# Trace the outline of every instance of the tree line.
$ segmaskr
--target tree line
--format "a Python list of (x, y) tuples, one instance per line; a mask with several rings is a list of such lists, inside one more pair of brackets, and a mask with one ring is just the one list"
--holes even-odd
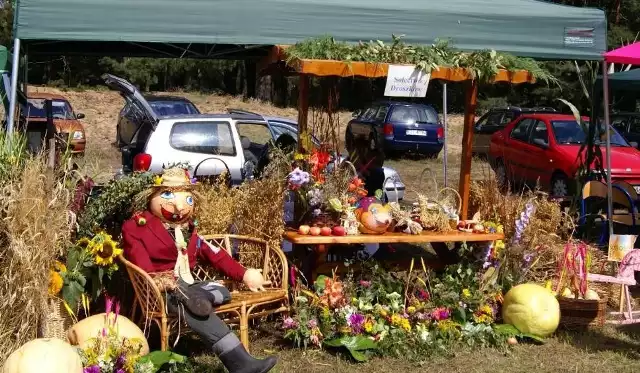
[[(128, 58), (66, 56), (55, 56), (37, 60), (29, 59), (28, 78), (30, 83), (72, 88), (95, 87), (102, 84), (100, 76), (106, 72), (125, 77), (145, 91), (164, 91), (183, 90), (235, 95), (254, 95), (258, 98), (270, 101), (279, 106), (292, 106), (297, 104), (297, 78), (274, 75), (260, 78), (255, 88), (247, 86), (254, 81), (248, 77), (246, 61), (219, 60)], [(479, 109), (505, 105), (558, 107), (557, 98), (564, 98), (572, 102), (586, 113), (591, 107), (589, 96), (591, 82), (600, 69), (597, 63), (568, 61), (551, 61), (544, 64), (559, 80), (557, 85), (538, 84), (513, 86), (506, 84), (481, 85), (479, 93)], [(553, 2), (577, 6), (597, 7), (605, 10), (609, 24), (608, 45), (613, 48), (635, 40), (640, 30), (640, 0), (558, 0)], [(340, 107), (344, 109), (355, 109), (383, 96), (385, 79), (368, 80), (364, 79), (339, 79)], [(11, 3), (5, 2), (0, 12), (0, 42), (10, 48), (13, 17)], [(463, 112), (464, 90), (460, 84), (448, 84), (448, 109), (452, 112)], [(441, 110), (442, 83), (431, 82), (425, 101)], [(321, 81), (314, 80), (311, 91), (311, 104), (321, 104), (325, 90)], [(618, 101), (621, 110), (636, 110), (635, 97), (628, 97)], [(585, 81), (586, 89), (581, 85), (580, 80)]]

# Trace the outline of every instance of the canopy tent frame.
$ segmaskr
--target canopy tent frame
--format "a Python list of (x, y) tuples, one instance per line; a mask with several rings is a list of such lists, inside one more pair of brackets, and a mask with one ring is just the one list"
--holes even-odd
[[(270, 71), (269, 67), (275, 64), (282, 68), (283, 63), (288, 72), (299, 76), (298, 93), (298, 133), (305, 133), (308, 128), (309, 95), (310, 77), (334, 77), (351, 78), (355, 77), (372, 78), (386, 78), (390, 64), (385, 63), (351, 62), (327, 60), (300, 59), (286, 63), (285, 52), (286, 46), (278, 46), (273, 49), (271, 54), (260, 63), (260, 71)], [(441, 80), (447, 82), (466, 82), (464, 123), (462, 145), (462, 158), (460, 170), (459, 191), (462, 200), (460, 214), (462, 219), (467, 219), (469, 204), (471, 177), (473, 131), (478, 91), (478, 79), (474, 78), (468, 70), (461, 68), (438, 67), (437, 69), (432, 70), (430, 80)], [(535, 83), (535, 79), (528, 71), (515, 71), (499, 70), (495, 77), (490, 80), (492, 83), (503, 82), (514, 84)], [(309, 151), (303, 148), (305, 142), (299, 141), (298, 145), (301, 152)]]
[(640, 41), (608, 52), (603, 54), (604, 59), (602, 66), (603, 104), (605, 129), (606, 135), (606, 151), (607, 157), (606, 161), (607, 175), (607, 217), (610, 234), (613, 234), (613, 221), (612, 217), (613, 211), (611, 169), (611, 161), (610, 124), (610, 118), (609, 65), (614, 63), (634, 65), (640, 65)]

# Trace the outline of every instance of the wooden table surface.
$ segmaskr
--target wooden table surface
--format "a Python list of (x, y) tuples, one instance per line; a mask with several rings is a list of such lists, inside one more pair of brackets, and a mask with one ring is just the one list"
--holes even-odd
[(384, 243), (405, 243), (452, 242), (484, 242), (504, 239), (504, 235), (496, 233), (469, 233), (457, 231), (445, 232), (438, 232), (424, 231), (419, 234), (415, 235), (399, 232), (388, 232), (380, 235), (368, 234), (364, 234), (344, 236), (323, 236), (301, 235), (296, 231), (289, 230), (285, 232), (284, 239), (294, 244), (309, 245), (355, 244)]

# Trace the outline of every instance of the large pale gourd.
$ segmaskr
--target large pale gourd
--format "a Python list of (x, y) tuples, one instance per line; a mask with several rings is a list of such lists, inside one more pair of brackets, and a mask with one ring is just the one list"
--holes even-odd
[(502, 314), (505, 323), (515, 326), (520, 332), (542, 337), (550, 336), (558, 328), (560, 317), (560, 309), (558, 301), (551, 291), (539, 285), (529, 283), (519, 285), (511, 289), (504, 298)]
[[(89, 346), (91, 340), (99, 336), (106, 324), (107, 313), (101, 313), (89, 317), (82, 320), (71, 327), (67, 332), (67, 336), (70, 343), (84, 349)], [(120, 315), (115, 319), (115, 314), (112, 313), (108, 316), (111, 323), (115, 320), (118, 333), (120, 338), (139, 339), (142, 344), (142, 348), (141, 355), (145, 355), (149, 353), (149, 345), (141, 329), (131, 321), (125, 317)]]
[(55, 338), (37, 339), (28, 342), (12, 353), (8, 358), (4, 364), (1, 373), (83, 373), (83, 368), (81, 359), (75, 348), (70, 345), (66, 342)]

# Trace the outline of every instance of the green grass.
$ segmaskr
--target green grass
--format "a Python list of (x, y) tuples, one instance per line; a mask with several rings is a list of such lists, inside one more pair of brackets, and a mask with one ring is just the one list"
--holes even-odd
[[(279, 362), (273, 373), (303, 372), (308, 373), (338, 373), (345, 372), (360, 373), (405, 372), (444, 372), (449, 373), (512, 372), (535, 373), (578, 372), (619, 373), (640, 371), (640, 326), (615, 328), (611, 326), (589, 332), (576, 333), (560, 332), (543, 345), (519, 344), (505, 353), (492, 349), (472, 350), (463, 348), (450, 352), (450, 356), (444, 356), (428, 358), (420, 363), (412, 363), (401, 359), (383, 358), (375, 358), (366, 363), (360, 364), (353, 363), (345, 356), (332, 351), (306, 350), (292, 348), (282, 340), (279, 334), (272, 335), (268, 330), (274, 326), (264, 324), (261, 328), (254, 332), (251, 339), (252, 353), (257, 357), (273, 354), (278, 356)], [(221, 373), (225, 371), (214, 356), (193, 338), (184, 338), (178, 346), (178, 350), (193, 357), (193, 373)]]

